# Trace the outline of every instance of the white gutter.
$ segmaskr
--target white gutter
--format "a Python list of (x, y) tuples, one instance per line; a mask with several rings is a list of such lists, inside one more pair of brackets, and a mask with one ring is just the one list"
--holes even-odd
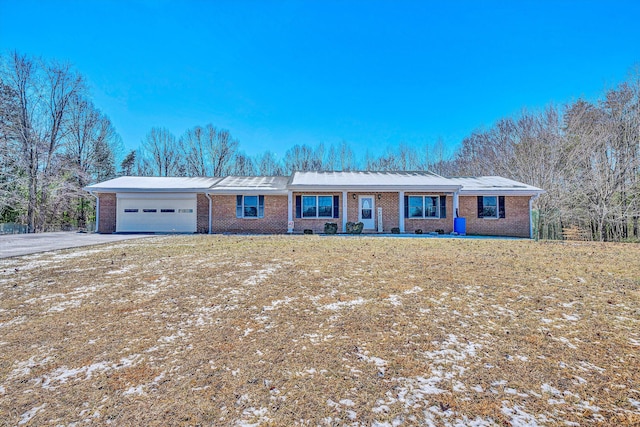
[(204, 193), (208, 200), (209, 200), (208, 215), (208, 234), (212, 234), (212, 200), (209, 194), (208, 193)]
[(533, 239), (533, 222), (532, 207), (533, 203), (540, 195), (539, 193), (532, 196), (529, 201), (529, 213), (530, 233), (530, 239)]
[(90, 195), (96, 198), (96, 219), (95, 232), (97, 233), (99, 229), (99, 219), (100, 205), (100, 201), (99, 197), (94, 194), (93, 191), (88, 191)]

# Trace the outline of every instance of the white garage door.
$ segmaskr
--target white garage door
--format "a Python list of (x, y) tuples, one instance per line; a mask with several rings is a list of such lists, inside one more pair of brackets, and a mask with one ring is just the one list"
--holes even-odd
[(116, 232), (196, 232), (197, 222), (197, 199), (195, 194), (166, 193), (161, 195), (145, 193), (118, 193), (117, 198)]

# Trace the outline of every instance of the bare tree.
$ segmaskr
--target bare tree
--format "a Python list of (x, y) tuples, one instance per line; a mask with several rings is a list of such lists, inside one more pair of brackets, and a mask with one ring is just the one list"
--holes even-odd
[(233, 160), (237, 153), (238, 145), (238, 141), (231, 136), (228, 130), (217, 130), (213, 125), (210, 124), (205, 127), (197, 126), (191, 129), (187, 130), (181, 139), (181, 144), (185, 160), (187, 174), (199, 176), (214, 176), (218, 177), (228, 175), (231, 170)]
[(259, 175), (264, 176), (275, 176), (284, 175), (284, 171), (282, 165), (270, 151), (266, 151), (263, 155), (258, 157), (256, 160), (257, 170)]
[(165, 128), (152, 128), (145, 138), (142, 145), (143, 156), (149, 169), (154, 175), (161, 176), (180, 176), (184, 175), (181, 155), (175, 136), (170, 131)]

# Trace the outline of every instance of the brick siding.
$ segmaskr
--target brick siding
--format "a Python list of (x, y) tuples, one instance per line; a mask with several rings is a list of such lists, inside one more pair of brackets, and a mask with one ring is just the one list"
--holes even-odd
[(374, 196), (374, 216), (376, 229), (372, 230), (366, 230), (363, 232), (377, 232), (378, 216), (378, 208), (382, 207), (383, 229), (382, 233), (390, 233), (392, 228), (399, 226), (399, 194), (396, 192), (349, 192), (347, 195), (347, 207), (348, 213), (347, 220), (353, 222), (359, 222), (359, 196)]
[(197, 221), (196, 232), (201, 234), (209, 232), (209, 201), (205, 194), (197, 194)]
[[(308, 192), (304, 193), (298, 192), (294, 192), (293, 195), (292, 204), (294, 227), (294, 233), (301, 233), (310, 228), (315, 233), (324, 233), (324, 229), (325, 223), (331, 222), (332, 223), (337, 223), (338, 227), (338, 233), (345, 232), (342, 229), (342, 192)], [(313, 196), (339, 196), (340, 200), (339, 205), (339, 218), (296, 218), (296, 196), (304, 196), (302, 195)], [(284, 218), (287, 218), (286, 213)]]
[[(435, 232), (437, 230), (443, 230), (445, 234), (451, 233), (453, 230), (453, 196), (446, 196), (446, 218), (424, 218), (420, 219), (412, 218), (405, 218), (405, 232), (410, 233), (414, 233), (416, 229), (421, 229), (425, 233)], [(406, 192), (404, 196), (426, 196), (424, 195), (438, 196), (445, 195), (442, 193), (410, 193)]]
[(287, 209), (288, 201), (287, 196), (264, 196), (264, 218), (236, 218), (236, 195), (212, 195), (212, 233), (219, 233), (225, 232), (236, 233), (286, 233), (288, 220)]
[(116, 217), (117, 201), (115, 193), (102, 193), (98, 194), (99, 200), (99, 218), (98, 233), (108, 234), (116, 232)]
[(459, 216), (466, 218), (466, 234), (479, 235), (506, 236), (530, 238), (529, 213), (529, 196), (505, 196), (505, 218), (499, 219), (478, 218), (477, 207), (477, 196), (459, 196)]

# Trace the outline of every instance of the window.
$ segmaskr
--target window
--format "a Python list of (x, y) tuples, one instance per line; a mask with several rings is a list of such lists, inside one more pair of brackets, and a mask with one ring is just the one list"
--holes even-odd
[(175, 213), (175, 209), (161, 209), (161, 213)]
[(478, 214), (478, 218), (494, 219), (501, 218), (505, 218), (505, 201), (504, 196), (478, 196), (477, 200)]
[(302, 196), (302, 202), (303, 206), (302, 215), (303, 218), (333, 218), (333, 200), (332, 196)]
[(326, 195), (317, 195), (309, 196), (305, 195), (303, 196), (296, 196), (296, 218), (339, 218), (339, 196)]
[(236, 210), (236, 218), (264, 218), (264, 196), (249, 196), (237, 195)]
[(143, 209), (143, 212), (146, 213), (156, 213), (157, 211), (157, 209)]
[(193, 213), (193, 209), (178, 209), (178, 213)]
[(446, 196), (405, 196), (405, 218), (446, 218)]
[(136, 209), (124, 209), (124, 212), (127, 213), (136, 213), (140, 210)]

